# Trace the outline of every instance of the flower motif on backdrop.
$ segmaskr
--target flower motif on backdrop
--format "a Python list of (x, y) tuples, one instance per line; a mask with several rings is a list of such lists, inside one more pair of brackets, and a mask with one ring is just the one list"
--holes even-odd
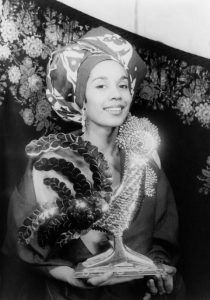
[(167, 107), (174, 109), (182, 120), (184, 124), (190, 124), (194, 121), (200, 122), (201, 127), (210, 128), (210, 75), (209, 71), (202, 67), (197, 65), (189, 65), (184, 61), (176, 59), (171, 60), (165, 56), (157, 56), (157, 54), (153, 52), (140, 49), (140, 53), (147, 64), (148, 69), (146, 77), (141, 86), (140, 92), (136, 100), (137, 103), (151, 107), (154, 109), (158, 109), (162, 110)]
[(202, 174), (198, 176), (198, 179), (203, 182), (203, 184), (201, 188), (200, 187), (199, 192), (205, 195), (208, 195), (210, 192), (210, 156), (208, 156), (206, 162), (206, 166), (204, 170), (203, 168), (201, 172)]
[(64, 46), (70, 42), (80, 37), (88, 28), (88, 26), (81, 26), (78, 21), (72, 20), (68, 17), (48, 7), (43, 9), (33, 1), (24, 1), (6, 0), (4, 3), (0, 0), (0, 95), (0, 104), (7, 100), (2, 96), (6, 88), (10, 91), (13, 100), (18, 103), (20, 108), (19, 112), (25, 124), (29, 126), (35, 126), (37, 131), (43, 131), (44, 133), (55, 132), (60, 129), (56, 122), (57, 118), (46, 98), (45, 91), (46, 85), (45, 81), (46, 75), (46, 66), (50, 53), (59, 47)]
[[(66, 45), (71, 41), (75, 40), (82, 36), (90, 27), (89, 25), (82, 25), (76, 20), (71, 19), (63, 14), (49, 7), (42, 7), (34, 1), (23, 1), (7, 0), (3, 2), (0, 0), (0, 105), (6, 101), (4, 94), (7, 89), (11, 94), (13, 99), (20, 107), (20, 115), (26, 125), (35, 127), (37, 131), (41, 131), (45, 134), (52, 132), (56, 132), (60, 129), (56, 122), (57, 117), (51, 108), (46, 98), (45, 92), (46, 84), (45, 80), (46, 76), (46, 67), (49, 56), (51, 52), (58, 48)], [(137, 104), (150, 107), (155, 110), (162, 110), (166, 108), (174, 109), (184, 123), (189, 125), (195, 121), (205, 128), (210, 128), (210, 72), (203, 67), (196, 65), (188, 65), (187, 62), (176, 59), (170, 59), (166, 56), (159, 56), (155, 53), (147, 49), (138, 49), (139, 53), (147, 64), (148, 71), (144, 81), (141, 85), (140, 91), (135, 100)], [(209, 172), (210, 164), (207, 162), (207, 169), (202, 170), (202, 176), (197, 176), (204, 184), (200, 191), (206, 194), (209, 190)]]

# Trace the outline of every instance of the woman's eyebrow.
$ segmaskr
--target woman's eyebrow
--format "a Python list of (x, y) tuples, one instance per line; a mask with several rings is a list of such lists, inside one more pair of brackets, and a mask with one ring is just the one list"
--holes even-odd
[(128, 76), (123, 76), (119, 79), (122, 80), (128, 80)]
[(109, 79), (105, 76), (98, 76), (100, 77), (93, 78), (92, 81), (93, 82), (97, 80), (105, 80)]
[[(106, 80), (109, 78), (105, 76), (98, 76), (100, 77), (93, 78), (92, 81), (93, 82), (97, 80)], [(128, 80), (128, 76), (124, 76), (124, 75), (120, 77), (119, 80), (119, 81), (124, 80)]]

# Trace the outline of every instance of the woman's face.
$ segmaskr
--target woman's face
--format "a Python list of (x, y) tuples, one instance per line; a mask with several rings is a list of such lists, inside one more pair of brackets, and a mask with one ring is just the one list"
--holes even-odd
[(128, 76), (126, 71), (118, 62), (111, 60), (107, 60), (97, 64), (92, 70), (88, 79), (86, 89), (86, 105), (85, 103), (86, 111), (86, 115), (88, 120), (88, 124), (94, 123), (96, 125), (106, 127), (116, 127), (121, 125), (124, 121), (128, 114), (132, 100), (128, 82)]

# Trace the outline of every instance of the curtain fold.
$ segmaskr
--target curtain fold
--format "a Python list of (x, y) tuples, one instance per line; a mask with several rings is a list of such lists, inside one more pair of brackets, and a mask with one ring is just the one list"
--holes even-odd
[(77, 10), (108, 23), (152, 40), (158, 41), (175, 48), (187, 52), (210, 59), (210, 17), (209, 19), (210, 4), (210, 0), (169, 0), (99, 0), (101, 1), (95, 0), (56, 0)]

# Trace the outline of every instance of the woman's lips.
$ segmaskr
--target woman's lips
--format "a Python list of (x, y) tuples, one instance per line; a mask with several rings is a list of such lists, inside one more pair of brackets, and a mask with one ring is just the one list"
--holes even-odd
[(124, 108), (124, 106), (108, 106), (110, 107), (105, 107), (104, 110), (114, 115), (120, 115), (122, 111)]

